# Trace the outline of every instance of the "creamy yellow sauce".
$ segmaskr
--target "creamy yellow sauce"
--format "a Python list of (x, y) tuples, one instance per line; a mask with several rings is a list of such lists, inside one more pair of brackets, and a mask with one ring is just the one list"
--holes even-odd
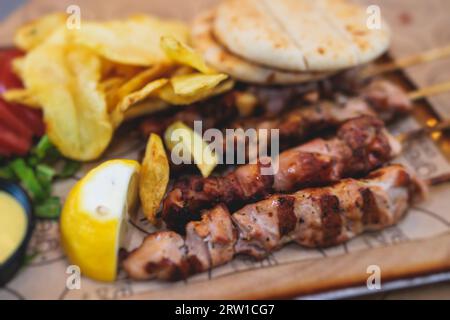
[(17, 200), (8, 193), (0, 191), (0, 264), (4, 263), (14, 252), (19, 246), (25, 235), (27, 223), (25, 210), (24, 209)]

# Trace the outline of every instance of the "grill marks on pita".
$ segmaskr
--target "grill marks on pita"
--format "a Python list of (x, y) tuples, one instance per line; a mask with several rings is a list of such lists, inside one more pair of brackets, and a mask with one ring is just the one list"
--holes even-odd
[(244, 59), (232, 53), (219, 43), (213, 33), (213, 24), (215, 13), (214, 11), (209, 11), (196, 18), (192, 27), (192, 37), (193, 43), (197, 50), (202, 53), (204, 58), (209, 65), (230, 75), (234, 78), (238, 80), (250, 83), (271, 85), (269, 84), (276, 84), (280, 85), (295, 84), (318, 80), (329, 76), (332, 73), (324, 72), (320, 73), (310, 72), (291, 72), (265, 66)]
[(335, 71), (362, 65), (375, 59), (386, 51), (390, 43), (390, 32), (386, 23), (382, 20), (379, 29), (369, 29), (366, 24), (367, 16), (364, 8), (343, 0), (320, 0), (314, 1), (302, 0), (228, 0), (223, 2), (218, 6), (213, 24), (214, 34), (220, 43), (234, 54), (247, 60), (272, 68), (293, 71), (314, 72)]

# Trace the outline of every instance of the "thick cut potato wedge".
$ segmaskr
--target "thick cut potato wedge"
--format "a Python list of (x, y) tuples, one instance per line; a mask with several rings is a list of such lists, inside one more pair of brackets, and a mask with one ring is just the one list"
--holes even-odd
[(157, 215), (162, 200), (165, 194), (169, 180), (169, 175), (170, 171), (167, 157), (162, 140), (157, 134), (151, 134), (148, 141), (146, 152), (142, 165), (139, 190), (141, 202), (144, 214), (151, 223), (158, 226), (160, 222)]
[(192, 158), (200, 171), (203, 177), (208, 177), (212, 172), (218, 163), (217, 155), (211, 150), (209, 146), (202, 138), (199, 134), (182, 122), (178, 121), (169, 126), (165, 132), (164, 137), (166, 145), (171, 151), (174, 158), (178, 157), (188, 161)]

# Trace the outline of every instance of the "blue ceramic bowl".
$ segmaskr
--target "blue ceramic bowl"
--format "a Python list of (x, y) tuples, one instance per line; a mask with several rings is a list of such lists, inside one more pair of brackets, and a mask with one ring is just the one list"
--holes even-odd
[(14, 197), (22, 206), (26, 212), (27, 222), (26, 233), (21, 243), (13, 254), (2, 264), (0, 264), (0, 287), (6, 284), (10, 280), (11, 280), (16, 273), (23, 264), (28, 244), (30, 240), (34, 226), (35, 221), (31, 201), (25, 191), (17, 184), (0, 178), (0, 191), (8, 193)]

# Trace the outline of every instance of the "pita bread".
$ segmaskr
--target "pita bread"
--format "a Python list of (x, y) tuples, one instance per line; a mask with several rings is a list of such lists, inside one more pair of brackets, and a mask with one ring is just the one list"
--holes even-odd
[(319, 72), (340, 70), (360, 65), (372, 61), (388, 49), (390, 42), (390, 31), (386, 23), (381, 21), (381, 29), (369, 29), (366, 24), (369, 17), (364, 8), (343, 0), (227, 0), (219, 5), (214, 22), (214, 34), (218, 40), (222, 44), (233, 53), (253, 62), (276, 68), (293, 71), (310, 71)]
[(192, 39), (194, 47), (202, 54), (206, 62), (212, 67), (240, 81), (261, 84), (276, 84), (280, 85), (287, 84), (296, 84), (321, 79), (331, 75), (328, 73), (292, 72), (273, 69), (247, 61), (229, 52), (216, 41), (212, 33), (212, 25), (214, 18), (214, 11), (208, 11), (195, 19), (192, 28)]

